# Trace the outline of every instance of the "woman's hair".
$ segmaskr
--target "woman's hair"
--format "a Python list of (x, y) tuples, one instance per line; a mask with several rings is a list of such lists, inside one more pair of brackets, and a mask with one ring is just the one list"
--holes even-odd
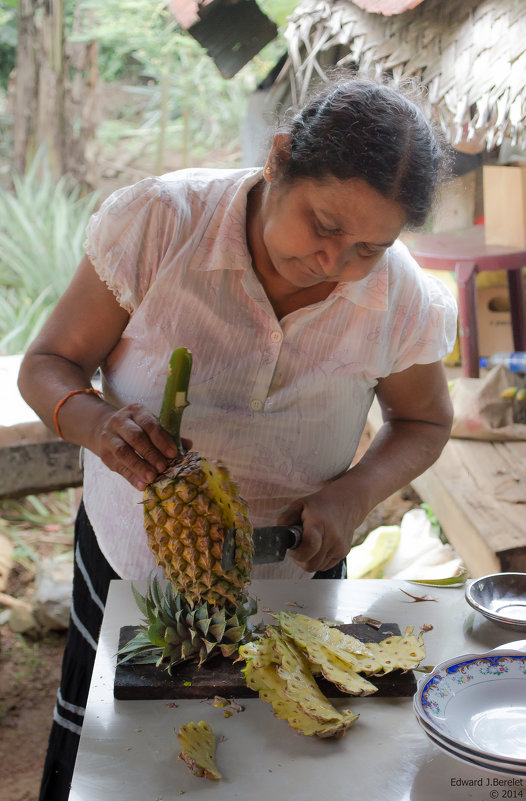
[(385, 197), (399, 203), (405, 211), (409, 225), (416, 226), (423, 224), (431, 208), (437, 186), (447, 160), (445, 149), (417, 104), (399, 90), (374, 80), (345, 77), (332, 82), (312, 97), (300, 112), (295, 114), (287, 128), (290, 138), (290, 157), (282, 166), (282, 178), (290, 181), (300, 178), (323, 179), (330, 176), (343, 180), (359, 177)]

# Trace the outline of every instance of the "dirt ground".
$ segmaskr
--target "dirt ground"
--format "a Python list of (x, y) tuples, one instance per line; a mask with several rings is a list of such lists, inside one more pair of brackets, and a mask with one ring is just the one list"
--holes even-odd
[(65, 642), (65, 634), (51, 633), (38, 642), (23, 639), (12, 633), (5, 624), (0, 631), (0, 702), (1, 706), (0, 737), (0, 801), (36, 801), (59, 678), (61, 658)]
[[(36, 801), (59, 679), (62, 655), (65, 644), (65, 633), (51, 632), (36, 640), (13, 634), (5, 623), (0, 626), (0, 801)], [(406, 488), (388, 499), (373, 510), (361, 528), (363, 534), (379, 525), (398, 523), (406, 511), (419, 505), (420, 499), (410, 488)], [(30, 597), (32, 585), (28, 572), (18, 564), (10, 576), (7, 592), (21, 598)]]
[[(61, 660), (66, 638), (65, 632), (49, 632), (33, 637), (13, 633), (6, 622), (0, 625), (0, 801), (36, 801), (60, 675)], [(71, 521), (66, 521), (66, 526), (44, 525), (40, 528), (27, 524), (27, 528), (14, 526), (15, 562), (9, 574), (5, 594), (30, 602), (34, 589), (35, 565), (37, 561), (71, 549), (73, 536)], [(1, 510), (3, 533), (9, 532), (8, 519)], [(45, 504), (49, 496), (39, 496)], [(32, 559), (27, 559), (28, 554), (32, 554)]]

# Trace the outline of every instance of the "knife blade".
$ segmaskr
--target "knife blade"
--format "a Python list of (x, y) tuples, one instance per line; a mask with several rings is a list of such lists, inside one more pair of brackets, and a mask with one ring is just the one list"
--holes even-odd
[[(253, 530), (254, 553), (253, 564), (265, 564), (283, 561), (288, 550), (293, 550), (300, 545), (302, 537), (302, 528), (298, 526), (274, 526), (258, 527)], [(225, 535), (222, 556), (222, 567), (226, 570), (232, 569), (235, 565), (235, 529), (228, 529)]]

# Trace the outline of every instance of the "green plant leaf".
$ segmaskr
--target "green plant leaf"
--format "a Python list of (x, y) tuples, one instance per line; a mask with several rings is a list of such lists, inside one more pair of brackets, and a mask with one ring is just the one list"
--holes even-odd
[(0, 284), (3, 290), (0, 296), (0, 354), (16, 354), (24, 351), (41, 329), (50, 312), (67, 286), (82, 256), (86, 225), (93, 211), (98, 198), (97, 193), (81, 196), (80, 187), (63, 178), (56, 182), (52, 176), (45, 148), (40, 148), (25, 174), (12, 176), (13, 190), (0, 188)]

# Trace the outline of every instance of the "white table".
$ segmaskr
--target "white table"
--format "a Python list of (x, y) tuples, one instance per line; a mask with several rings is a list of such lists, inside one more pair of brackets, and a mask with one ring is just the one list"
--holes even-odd
[[(426, 738), (413, 715), (411, 698), (350, 698), (348, 705), (361, 716), (342, 740), (322, 740), (297, 734), (285, 722), (274, 718), (271, 706), (255, 698), (241, 702), (246, 709), (226, 719), (223, 709), (204, 701), (124, 701), (113, 699), (115, 655), (120, 627), (141, 621), (128, 581), (114, 581), (111, 586), (101, 634), (69, 801), (176, 801), (184, 795), (193, 801), (234, 801), (319, 801), (487, 801), (507, 798), (526, 799), (526, 780), (465, 765), (441, 752)], [(508, 632), (486, 620), (465, 603), (463, 589), (426, 587), (398, 581), (384, 580), (322, 581), (261, 581), (252, 583), (250, 592), (259, 599), (259, 609), (286, 609), (348, 623), (358, 613), (388, 622), (397, 622), (403, 632), (406, 625), (414, 625), (416, 634), (423, 623), (434, 626), (425, 636), (427, 664), (435, 664), (451, 656), (484, 651), (521, 637), (520, 632)], [(220, 741), (215, 755), (224, 779), (215, 783), (195, 777), (177, 756), (180, 750), (174, 730), (187, 721), (208, 720)], [(430, 595), (438, 601), (414, 603), (401, 589), (416, 595)], [(289, 605), (291, 601), (301, 605), (301, 610)], [(143, 592), (146, 584), (138, 582), (137, 587)]]

